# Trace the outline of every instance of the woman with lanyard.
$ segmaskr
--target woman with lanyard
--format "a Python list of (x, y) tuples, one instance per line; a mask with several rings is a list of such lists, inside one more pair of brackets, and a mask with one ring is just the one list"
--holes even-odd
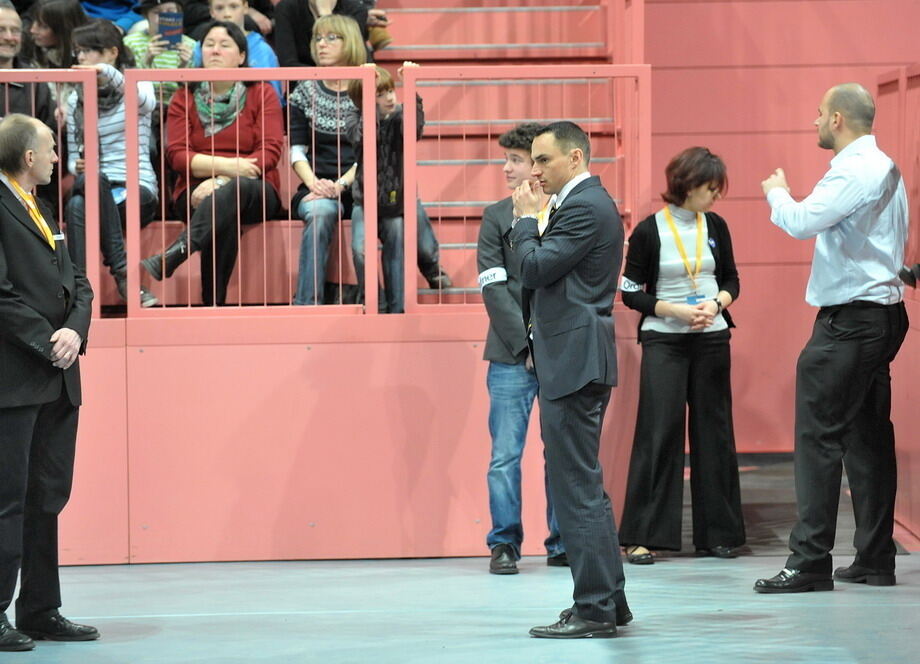
[(666, 167), (667, 190), (662, 196), (667, 205), (638, 224), (631, 237), (621, 287), (623, 303), (641, 313), (638, 338), (642, 348), (638, 412), (620, 538), (631, 564), (653, 564), (652, 550), (680, 550), (686, 416), (688, 408), (694, 546), (699, 554), (731, 559), (745, 540), (733, 429), (730, 377), (730, 328), (734, 326), (727, 309), (738, 298), (739, 282), (726, 220), (708, 210), (728, 188), (725, 163), (706, 148), (696, 147), (682, 151)]

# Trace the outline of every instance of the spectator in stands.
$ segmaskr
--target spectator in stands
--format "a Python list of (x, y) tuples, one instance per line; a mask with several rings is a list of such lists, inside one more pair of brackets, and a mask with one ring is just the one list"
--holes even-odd
[[(522, 312), (519, 262), (514, 261), (505, 237), (511, 228), (514, 217), (511, 196), (485, 208), (478, 238), (477, 255), (480, 288), (489, 319), (489, 328), (483, 357), (489, 362), (487, 381), (490, 402), (489, 428), (492, 439), (491, 457), (487, 478), (492, 526), (486, 541), (491, 551), (490, 572), (494, 574), (516, 574), (524, 534), (521, 513), (521, 464), (531, 412), (538, 390)], [(508, 189), (512, 191), (525, 181), (530, 181), (532, 168), (531, 143), (544, 127), (535, 123), (525, 123), (501, 135), (498, 142), (505, 152), (504, 174)], [(546, 476), (544, 472), (547, 502), (547, 522), (549, 534), (544, 543), (548, 554), (547, 565), (564, 567), (568, 561), (555, 517)], [(548, 195), (543, 194), (538, 226), (542, 232), (546, 228)]]
[[(110, 270), (122, 299), (127, 299), (126, 270), (126, 255), (122, 227), (125, 222), (126, 188), (125, 81), (124, 69), (133, 65), (131, 53), (123, 43), (121, 33), (112, 22), (102, 19), (92, 19), (85, 25), (74, 30), (72, 37), (78, 67), (91, 68), (97, 72), (98, 90), (99, 184), (99, 226), (103, 262)], [(82, 86), (77, 86), (67, 101), (67, 115), (68, 171), (76, 177), (65, 211), (69, 252), (74, 263), (82, 270), (86, 270), (86, 215), (85, 211), (84, 106)], [(142, 226), (150, 223), (156, 215), (158, 195), (157, 181), (149, 158), (150, 116), (156, 105), (152, 83), (143, 81), (138, 83), (139, 199)], [(147, 307), (158, 303), (154, 295), (141, 288), (141, 305)]]
[[(152, 69), (174, 69), (192, 66), (193, 54), (197, 43), (185, 34), (174, 48), (164, 39), (160, 38), (158, 16), (165, 12), (182, 13), (183, 4), (181, 0), (142, 0), (136, 8), (144, 17), (147, 23), (146, 30), (132, 32), (124, 37), (124, 43), (132, 52), (136, 65), (141, 68)], [(158, 102), (167, 103), (178, 88), (178, 84), (174, 82), (153, 83)]]
[(630, 564), (653, 564), (651, 549), (680, 550), (686, 420), (688, 410), (694, 545), (700, 554), (732, 559), (745, 540), (733, 427), (730, 375), (730, 328), (734, 326), (727, 309), (739, 296), (739, 282), (726, 220), (708, 210), (727, 188), (726, 167), (720, 158), (703, 147), (692, 147), (675, 156), (666, 168), (667, 190), (662, 196), (666, 207), (638, 224), (631, 236), (620, 290), (624, 304), (642, 314), (637, 335), (642, 347), (638, 411), (620, 537)]
[[(293, 168), (302, 181), (292, 203), (292, 209), (305, 223), (301, 243), (298, 284), (294, 304), (303, 305), (322, 304), (329, 245), (340, 218), (348, 218), (352, 213), (351, 188), (356, 176), (355, 152), (344, 136), (345, 119), (355, 108), (347, 94), (348, 80), (306, 80), (299, 83), (290, 97), (290, 128), (291, 160)], [(366, 62), (366, 53), (358, 26), (352, 18), (336, 14), (322, 17), (314, 23), (311, 41), (313, 56), (319, 67), (335, 67), (360, 65)]]
[[(273, 32), (273, 26), (272, 17), (277, 0), (250, 0), (244, 23), (244, 30), (249, 31), (257, 31), (266, 37)], [(185, 33), (199, 42), (205, 27), (212, 19), (208, 0), (187, 0), (184, 7), (183, 23)]]
[[(217, 80), (179, 88), (168, 109), (166, 160), (179, 176), (174, 191), (175, 209), (189, 221), (188, 234), (184, 233), (163, 253), (144, 259), (141, 264), (157, 280), (168, 277), (194, 252), (201, 251), (202, 300), (206, 305), (225, 304), (227, 286), (236, 261), (240, 227), (264, 222), (277, 215), (280, 208), (278, 164), (284, 142), (281, 109), (276, 95), (269, 84), (262, 82), (245, 83), (231, 80)], [(201, 42), (205, 69), (247, 67), (247, 39), (237, 24), (229, 21), (212, 21)]]
[[(244, 25), (249, 6), (247, 0), (210, 0), (210, 12), (213, 20), (231, 22), (238, 26), (245, 35), (247, 42), (247, 66), (253, 68), (273, 68), (279, 66), (278, 59), (271, 47), (258, 31), (247, 31)], [(201, 43), (197, 43), (194, 50), (193, 60), (196, 67), (202, 66), (202, 50)], [(274, 80), (271, 84), (278, 96), (278, 101), (282, 104), (284, 99), (280, 82)]]
[[(33, 7), (33, 19), (30, 29), (30, 35), (34, 44), (34, 60), (40, 68), (70, 68), (75, 62), (71, 37), (74, 29), (83, 25), (89, 20), (78, 0), (39, 0)], [(59, 125), (63, 125), (66, 115), (65, 104), (70, 94), (75, 88), (73, 84), (55, 83), (49, 85), (55, 104), (55, 118)], [(68, 155), (62, 149), (61, 160), (66, 161)]]
[(122, 34), (128, 32), (134, 24), (141, 20), (141, 16), (134, 11), (135, 0), (80, 0), (88, 17), (108, 20), (115, 24), (120, 29)]
[[(402, 105), (398, 104), (393, 79), (387, 70), (371, 64), (376, 71), (377, 161), (377, 235), (383, 244), (383, 267), (385, 302), (385, 312), (401, 314), (404, 310), (404, 251), (403, 112)], [(346, 118), (346, 137), (353, 146), (358, 167), (356, 180), (352, 188), (354, 203), (352, 214), (352, 253), (360, 290), (363, 293), (365, 245), (363, 195), (363, 151), (362, 84), (360, 80), (351, 80), (348, 86), (348, 94), (355, 107)], [(439, 248), (427, 215), (420, 201), (416, 198), (418, 261), (419, 267), (433, 288), (446, 288), (451, 286), (449, 278), (439, 267)], [(416, 95), (416, 137), (421, 138), (424, 122), (424, 113), (421, 96)], [(417, 67), (416, 62), (403, 62), (403, 67)]]
[(30, 29), (30, 34), (35, 46), (35, 61), (41, 68), (68, 68), (75, 63), (71, 39), (72, 31), (87, 22), (88, 18), (79, 0), (39, 0), (34, 7), (33, 20)]
[[(124, 43), (131, 51), (138, 67), (152, 69), (169, 69), (190, 67), (196, 42), (185, 34), (174, 48), (164, 39), (160, 38), (159, 29), (159, 15), (167, 12), (182, 13), (182, 0), (142, 0), (136, 9), (145, 17), (143, 30), (132, 31), (124, 37)], [(163, 110), (179, 86), (177, 82), (153, 82), (153, 88), (156, 101), (156, 106), (151, 116), (151, 137), (150, 152), (155, 171), (161, 176), (159, 159), (163, 130)]]
[(389, 21), (385, 11), (381, 9), (376, 9), (377, 0), (362, 0), (364, 6), (368, 11), (368, 17), (367, 21), (368, 31), (368, 40), (373, 51), (381, 50), (392, 43), (392, 37), (388, 30)]
[[(55, 132), (54, 106), (49, 86), (43, 84), (8, 82), (0, 85), (0, 119), (10, 113), (19, 113), (37, 118)], [(33, 67), (33, 63), (22, 57), (23, 33), (23, 26), (21, 18), (11, 0), (0, 0), (0, 69), (20, 69)], [(38, 196), (48, 204), (53, 212), (57, 212), (58, 192), (58, 176), (55, 168), (50, 184), (38, 186)]]
[(324, 66), (316, 60), (314, 46), (305, 39), (304, 35), (315, 34), (315, 22), (322, 17), (333, 15), (350, 17), (355, 20), (359, 29), (359, 39), (363, 49), (368, 37), (367, 27), (368, 19), (368, 11), (362, 0), (281, 0), (275, 8), (275, 46), (281, 66)]

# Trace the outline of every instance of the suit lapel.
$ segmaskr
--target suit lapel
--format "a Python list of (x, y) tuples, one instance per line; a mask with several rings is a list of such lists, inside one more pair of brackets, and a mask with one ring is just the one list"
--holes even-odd
[[(48, 243), (48, 241), (29, 214), (26, 208), (5, 184), (0, 183), (0, 200), (6, 207), (12, 216), (29, 229), (41, 243), (45, 247), (50, 251), (54, 251)], [(41, 205), (38, 203), (40, 211), (51, 229), (54, 235), (56, 231), (56, 225), (49, 221), (46, 214)]]
[(579, 193), (589, 186), (594, 184), (598, 176), (592, 176), (578, 183), (566, 197), (561, 205), (558, 206), (555, 211), (550, 214), (547, 227), (543, 234), (545, 235), (550, 232), (558, 218), (560, 210), (571, 197)]

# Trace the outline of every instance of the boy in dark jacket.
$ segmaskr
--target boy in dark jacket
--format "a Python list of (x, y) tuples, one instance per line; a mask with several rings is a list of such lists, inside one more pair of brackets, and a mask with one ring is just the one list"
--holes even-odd
[[(377, 66), (376, 102), (377, 106), (377, 175), (378, 237), (383, 244), (382, 265), (383, 269), (385, 298), (381, 300), (381, 312), (385, 303), (388, 313), (402, 313), (404, 309), (404, 223), (403, 106), (396, 101), (394, 81), (387, 71)], [(346, 118), (345, 135), (354, 147), (358, 168), (353, 190), (354, 207), (352, 213), (352, 251), (359, 287), (363, 293), (364, 275), (364, 253), (363, 168), (362, 85), (360, 79), (350, 82), (348, 93), (356, 108)], [(432, 288), (445, 289), (452, 285), (448, 276), (439, 265), (439, 247), (427, 215), (417, 197), (413, 196), (417, 209), (417, 256), (419, 269)], [(421, 139), (424, 122), (424, 112), (421, 98), (416, 94), (416, 136)], [(419, 66), (406, 61), (403, 66)]]

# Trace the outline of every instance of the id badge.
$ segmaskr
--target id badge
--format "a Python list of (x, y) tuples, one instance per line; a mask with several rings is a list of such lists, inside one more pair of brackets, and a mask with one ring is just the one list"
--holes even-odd
[(700, 294), (692, 294), (686, 298), (686, 302), (688, 305), (695, 306), (702, 302), (706, 299), (704, 295)]

